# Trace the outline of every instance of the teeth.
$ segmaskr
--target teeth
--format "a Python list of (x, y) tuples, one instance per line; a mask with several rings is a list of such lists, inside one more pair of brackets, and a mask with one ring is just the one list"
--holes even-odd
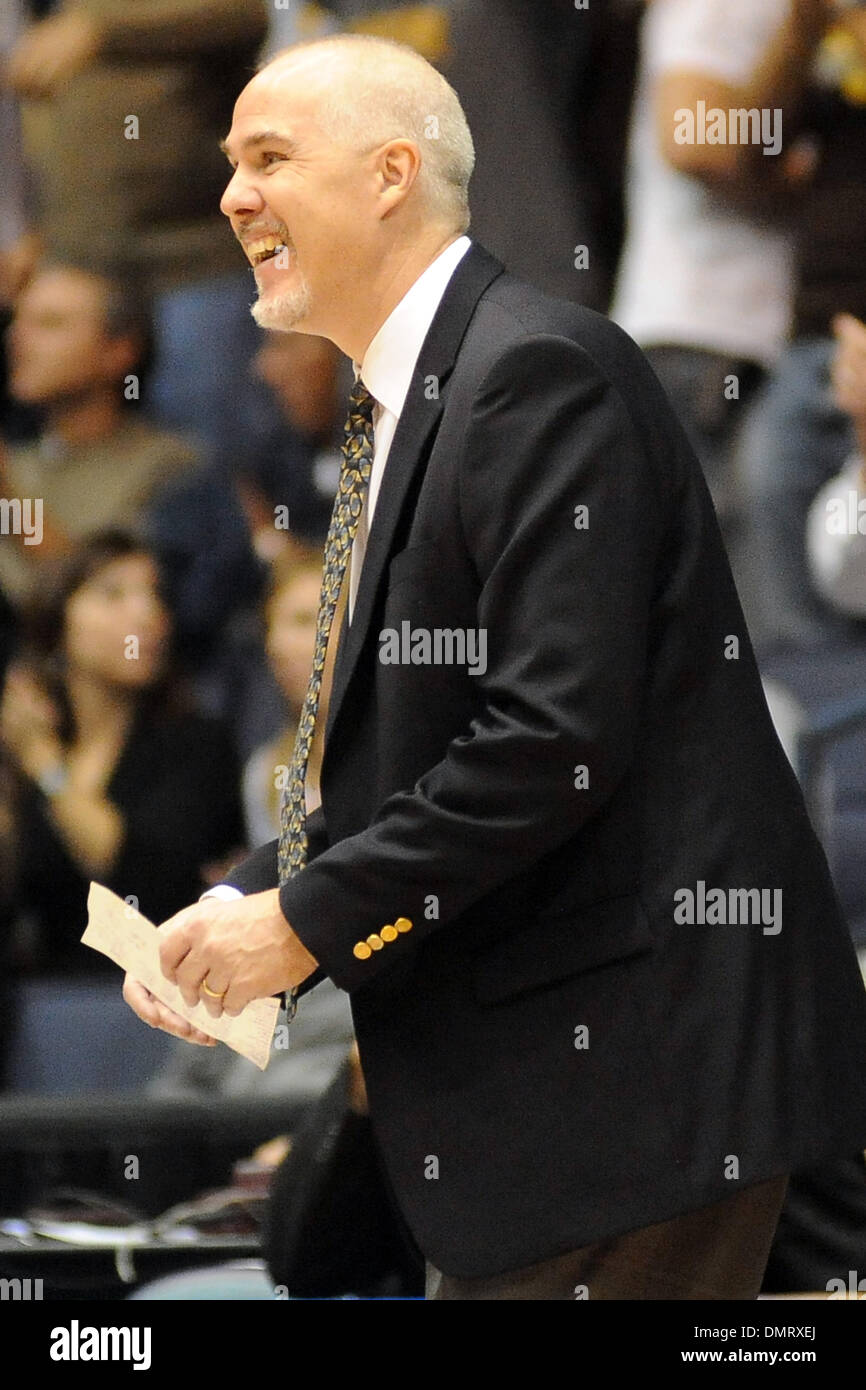
[(269, 235), (252, 242), (247, 243), (245, 248), (249, 259), (255, 265), (268, 256), (283, 248), (285, 244), (279, 237)]

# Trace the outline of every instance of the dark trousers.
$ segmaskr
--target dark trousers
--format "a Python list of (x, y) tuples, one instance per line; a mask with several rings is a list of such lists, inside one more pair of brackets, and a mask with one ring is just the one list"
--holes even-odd
[(467, 1279), (446, 1275), (427, 1263), (426, 1300), (619, 1300), (754, 1300), (758, 1295), (789, 1178), (785, 1176), (745, 1188), (714, 1204), (521, 1269), (488, 1278)]

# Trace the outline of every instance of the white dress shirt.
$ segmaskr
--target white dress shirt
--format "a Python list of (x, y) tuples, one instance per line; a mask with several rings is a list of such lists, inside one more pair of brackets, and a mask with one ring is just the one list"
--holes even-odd
[[(349, 622), (352, 617), (369, 532), (389, 452), (422, 346), (450, 279), (471, 244), (469, 237), (461, 236), (447, 247), (425, 270), (395, 307), (369, 344), (361, 364), (353, 362), (356, 379), (359, 375), (376, 401), (373, 412), (374, 454), (367, 494), (350, 555)], [(236, 888), (220, 883), (201, 896), (227, 899), (242, 896)]]
[(447, 247), (425, 270), (395, 307), (369, 344), (361, 364), (353, 362), (356, 379), (358, 375), (377, 402), (373, 410), (374, 454), (367, 496), (353, 543), (350, 565), (349, 622), (353, 614), (369, 529), (373, 519), (386, 462), (422, 346), (450, 279), (472, 243), (467, 236), (461, 236)]

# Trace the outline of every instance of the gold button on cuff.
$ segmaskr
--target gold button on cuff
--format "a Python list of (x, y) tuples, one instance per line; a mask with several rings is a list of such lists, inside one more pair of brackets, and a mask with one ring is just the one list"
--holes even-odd
[(356, 958), (360, 960), (366, 960), (371, 956), (372, 952), (371, 948), (365, 941), (358, 941), (353, 948), (353, 953)]
[(376, 951), (382, 949), (384, 945), (384, 942), (378, 934), (374, 933), (367, 937), (367, 945)]
[(382, 940), (389, 943), (395, 940), (398, 935), (397, 929), (392, 924), (387, 924), (381, 928), (379, 934)]
[(394, 926), (399, 933), (404, 933), (410, 931), (413, 925), (411, 920), (405, 917), (398, 917), (395, 921)]

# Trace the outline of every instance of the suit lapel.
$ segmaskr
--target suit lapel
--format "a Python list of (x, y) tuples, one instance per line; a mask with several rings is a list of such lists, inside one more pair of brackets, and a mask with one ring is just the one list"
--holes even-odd
[[(503, 269), (503, 265), (477, 243), (473, 243), (453, 273), (424, 341), (389, 452), (370, 530), (351, 625), (345, 618), (335, 666), (326, 727), (326, 748), (357, 662), (366, 641), (380, 582), (392, 555), (392, 544), (406, 497), (417, 471), (425, 465), (442, 410), (441, 389), (452, 369), (467, 326), (482, 294)], [(430, 377), (438, 381), (436, 399), (429, 399), (424, 387)]]

